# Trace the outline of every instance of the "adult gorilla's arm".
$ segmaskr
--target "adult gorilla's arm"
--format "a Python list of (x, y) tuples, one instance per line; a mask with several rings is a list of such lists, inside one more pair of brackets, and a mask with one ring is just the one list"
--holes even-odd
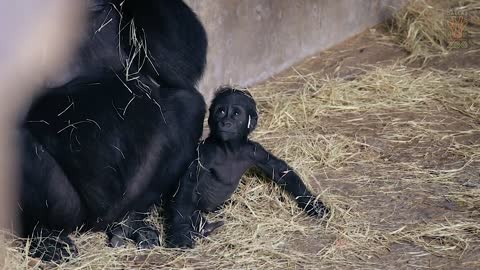
[(284, 161), (276, 157), (265, 149), (259, 143), (253, 142), (253, 157), (256, 167), (260, 168), (268, 177), (283, 188), (294, 197), (299, 207), (303, 209), (308, 215), (323, 217), (327, 214), (328, 210), (321, 201), (316, 200), (315, 196), (310, 192), (297, 173)]

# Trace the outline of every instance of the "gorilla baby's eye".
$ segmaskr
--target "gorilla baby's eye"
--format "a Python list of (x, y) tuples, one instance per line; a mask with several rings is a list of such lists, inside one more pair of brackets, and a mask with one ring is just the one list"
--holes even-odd
[(223, 108), (219, 108), (217, 111), (217, 114), (220, 115), (224, 115), (226, 113), (224, 109)]
[(235, 111), (234, 114), (236, 116), (237, 116), (241, 114), (237, 111)]

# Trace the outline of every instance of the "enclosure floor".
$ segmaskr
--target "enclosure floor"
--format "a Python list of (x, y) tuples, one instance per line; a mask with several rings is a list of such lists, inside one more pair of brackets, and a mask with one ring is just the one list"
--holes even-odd
[[(365, 153), (374, 150), (376, 161), (359, 165), (354, 162), (337, 167), (320, 169), (315, 180), (311, 183), (318, 192), (328, 190), (328, 194), (334, 194), (352, 206), (352, 211), (358, 212), (362, 222), (385, 239), (371, 240), (371, 250), (360, 250), (360, 245), (356, 246), (353, 239), (333, 237), (325, 241), (326, 235), (319, 235), (317, 239), (297, 239), (298, 248), (302, 250), (311, 249), (318, 252), (325, 248), (325, 242), (335, 246), (335, 253), (357, 248), (352, 255), (348, 255), (338, 262), (326, 260), (324, 265), (319, 264), (318, 268), (357, 269), (480, 269), (480, 232), (477, 227), (472, 233), (477, 235), (476, 240), (468, 239), (458, 247), (447, 243), (455, 237), (455, 230), (446, 229), (447, 233), (433, 233), (442, 231), (442, 224), (461, 227), (464, 221), (480, 224), (480, 175), (477, 151), (461, 157), (447, 150), (452, 142), (447, 140), (443, 141), (401, 133), (398, 129), (388, 128), (394, 125), (405, 125), (419, 123), (428, 123), (429, 132), (442, 134), (446, 137), (455, 136), (455, 143), (473, 145), (480, 144), (479, 118), (454, 109), (438, 109), (441, 104), (424, 104), (425, 109), (407, 111), (393, 106), (370, 113), (352, 111), (320, 118), (324, 133), (341, 135), (354, 141), (362, 141), (366, 144)], [(286, 77), (312, 73), (321, 77), (353, 80), (372, 69), (390, 66), (408, 55), (400, 47), (382, 40), (387, 33), (381, 28), (373, 28), (301, 63), (273, 78), (270, 82), (281, 81)], [(407, 64), (406, 68), (425, 70), (471, 69), (480, 70), (480, 48), (452, 51), (448, 56), (431, 59), (425, 63), (418, 62)], [(429, 181), (419, 174), (418, 167), (422, 173), (450, 173), (448, 184), (441, 181)], [(417, 234), (398, 241), (387, 238), (408, 228), (418, 228)], [(464, 194), (468, 199), (452, 199), (452, 194)], [(451, 254), (442, 248), (458, 249)], [(398, 140), (385, 139), (397, 136)], [(438, 106), (432, 110), (426, 108)]]

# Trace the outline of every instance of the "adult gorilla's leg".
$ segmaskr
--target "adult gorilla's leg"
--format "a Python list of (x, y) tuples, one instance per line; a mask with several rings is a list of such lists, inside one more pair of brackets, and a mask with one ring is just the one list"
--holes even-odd
[(74, 188), (70, 183), (60, 167), (43, 146), (36, 141), (27, 129), (21, 129), (22, 148), (22, 179), (20, 193), (20, 201), (19, 205), (21, 213), (23, 235), (32, 237), (31, 245), (29, 251), (31, 256), (40, 257), (44, 260), (59, 260), (63, 257), (76, 254), (77, 250), (73, 242), (67, 235), (83, 222), (83, 207), (80, 198)]
[[(158, 101), (162, 108), (165, 124), (164, 129), (159, 129), (154, 137), (160, 137), (166, 139), (157, 141), (163, 144), (164, 150), (158, 160), (157, 170), (154, 175), (148, 192), (143, 193), (135, 202), (130, 205), (135, 212), (130, 212), (129, 216), (119, 222), (108, 231), (111, 246), (122, 246), (126, 244), (126, 239), (132, 240), (141, 248), (152, 247), (159, 244), (158, 231), (153, 227), (144, 221), (147, 211), (154, 203), (160, 205), (162, 200), (164, 208), (168, 209), (171, 198), (178, 186), (178, 180), (196, 156), (196, 148), (201, 135), (206, 106), (202, 96), (193, 89), (158, 89)], [(171, 227), (170, 221), (167, 217), (165, 227)], [(166, 234), (170, 234), (171, 230), (167, 230)]]

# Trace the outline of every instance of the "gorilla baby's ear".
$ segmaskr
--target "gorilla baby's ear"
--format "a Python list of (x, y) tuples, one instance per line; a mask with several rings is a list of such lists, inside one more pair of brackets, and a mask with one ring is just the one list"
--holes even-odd
[(249, 114), (248, 117), (248, 122), (247, 127), (250, 134), (256, 127), (257, 125), (258, 116)]

